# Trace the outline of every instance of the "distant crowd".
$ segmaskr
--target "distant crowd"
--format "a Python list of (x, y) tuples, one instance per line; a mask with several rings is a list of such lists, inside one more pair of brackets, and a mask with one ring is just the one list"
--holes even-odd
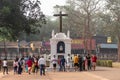
[[(94, 72), (96, 68), (97, 56), (94, 54), (90, 55), (90, 54), (85, 55), (87, 56), (83, 56), (75, 54), (72, 60), (69, 53), (68, 55), (65, 59), (64, 56), (61, 58), (56, 59), (56, 58), (55, 54), (53, 58), (51, 61), (53, 65), (53, 71), (56, 71), (56, 69), (58, 63), (59, 71), (69, 71), (67, 72), (74, 70), (75, 71), (81, 71), (94, 70)], [(72, 70), (71, 69), (72, 67)]]
[[(50, 63), (51, 65), (52, 63), (52, 67), (50, 68), (52, 68), (54, 72), (59, 71), (69, 72), (74, 70), (75, 71), (80, 71), (95, 70), (96, 68), (96, 66), (97, 58), (95, 54), (88, 54), (85, 56), (83, 56), (75, 54), (73, 58), (73, 60), (70, 56), (70, 54), (68, 54), (67, 57), (61, 56), (63, 57), (58, 57), (58, 59), (56, 55), (55, 55), (51, 58)], [(14, 61), (13, 59), (13, 64), (14, 74), (23, 74), (21, 73), (25, 72), (29, 74), (34, 73), (32, 74), (37, 74), (39, 71), (40, 75), (45, 75), (46, 65), (46, 58), (45, 60), (44, 56), (39, 57), (33, 56), (31, 57), (30, 55), (29, 57), (27, 56), (25, 57), (21, 57), (23, 58), (16, 57)], [(8, 74), (8, 61), (5, 57), (5, 59), (0, 62), (0, 63), (3, 68), (3, 72), (4, 76), (6, 74)], [(60, 69), (57, 69), (58, 68)]]

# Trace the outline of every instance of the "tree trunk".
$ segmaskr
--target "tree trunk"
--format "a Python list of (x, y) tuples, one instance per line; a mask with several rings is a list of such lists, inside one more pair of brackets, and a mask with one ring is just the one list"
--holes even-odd
[(118, 38), (118, 62), (120, 62), (120, 35)]

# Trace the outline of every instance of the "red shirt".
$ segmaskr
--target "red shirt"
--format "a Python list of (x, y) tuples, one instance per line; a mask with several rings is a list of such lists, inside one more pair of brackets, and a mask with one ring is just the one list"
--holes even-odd
[(97, 57), (95, 56), (92, 57), (92, 62), (96, 62), (97, 61)]
[(29, 66), (27, 67), (32, 67), (32, 60), (28, 60), (27, 65)]

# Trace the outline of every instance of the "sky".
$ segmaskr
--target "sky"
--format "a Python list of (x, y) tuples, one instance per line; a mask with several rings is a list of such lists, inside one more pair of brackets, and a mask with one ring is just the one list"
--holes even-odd
[(42, 10), (45, 15), (53, 16), (54, 12), (53, 14), (54, 11), (53, 6), (58, 5), (64, 5), (66, 1), (67, 0), (40, 0), (41, 4), (41, 12)]

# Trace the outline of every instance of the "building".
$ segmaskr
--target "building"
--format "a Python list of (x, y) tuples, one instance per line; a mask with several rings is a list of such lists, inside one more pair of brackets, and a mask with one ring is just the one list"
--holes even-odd
[[(23, 41), (19, 41), (21, 42), (0, 42), (0, 59), (5, 59), (3, 58), (7, 57), (7, 59), (12, 59), (16, 57), (16, 56), (20, 56), (33, 55), (33, 54), (38, 55), (40, 54), (40, 50), (41, 46), (42, 45), (40, 41), (33, 41), (29, 42)], [(33, 43), (33, 47), (35, 49), (32, 49), (32, 46), (31, 48), (30, 44)]]
[(116, 44), (112, 44), (102, 43), (104, 44), (99, 44), (98, 51), (98, 58), (104, 60), (110, 60), (117, 61), (118, 56), (117, 58), (118, 54), (118, 45)]
[(88, 40), (87, 41), (86, 45), (85, 47), (84, 40), (85, 39), (73, 39), (72, 42), (72, 46), (71, 44), (72, 50), (72, 52), (71, 50), (72, 54), (86, 54), (86, 53), (85, 49), (90, 50), (91, 50), (92, 53), (95, 53), (96, 49), (96, 43), (94, 39)]

